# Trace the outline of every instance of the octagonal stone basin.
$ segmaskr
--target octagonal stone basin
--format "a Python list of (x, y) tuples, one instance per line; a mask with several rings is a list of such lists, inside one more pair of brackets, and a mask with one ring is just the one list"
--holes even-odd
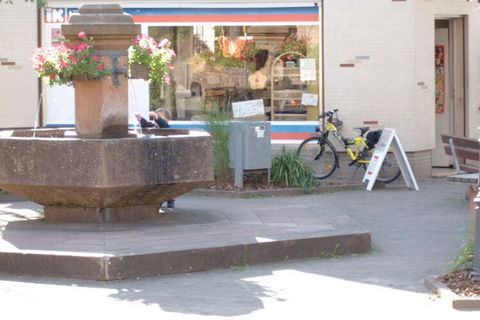
[(207, 185), (213, 181), (212, 148), (210, 136), (207, 132), (172, 129), (143, 129), (141, 135), (131, 131), (128, 137), (111, 139), (79, 139), (73, 129), (41, 129), (36, 131), (28, 130), (0, 131), (0, 188), (44, 206), (45, 219), (51, 221), (76, 222), (104, 222), (145, 219), (159, 217), (159, 208), (161, 203), (199, 187)]

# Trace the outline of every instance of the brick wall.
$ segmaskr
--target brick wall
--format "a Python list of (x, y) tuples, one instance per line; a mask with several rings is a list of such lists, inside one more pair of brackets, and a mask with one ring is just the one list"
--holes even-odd
[(2, 1), (0, 4), (0, 74), (0, 128), (11, 127), (24, 127), (33, 126), (38, 113), (38, 97), (37, 78), (34, 72), (32, 64), (32, 58), (34, 51), (37, 46), (37, 17), (36, 13), (37, 7), (35, 3), (20, 1), (13, 1), (13, 4), (9, 4)]
[[(344, 134), (349, 135), (351, 128), (369, 123), (372, 128), (392, 127), (396, 129), (406, 151), (412, 152), (432, 149), (435, 145), (434, 80), (434, 20), (436, 15), (468, 15), (469, 31), (469, 70), (476, 70), (480, 68), (478, 37), (480, 18), (480, 11), (476, 2), (470, 3), (463, 0), (396, 1), (365, 0), (361, 1), (338, 0), (325, 2), (324, 13), (325, 39), (325, 104), (327, 109), (334, 107), (339, 108), (344, 122)], [(480, 121), (479, 114), (480, 96), (478, 88), (480, 81), (478, 72), (468, 72), (468, 80), (470, 87), (468, 101), (469, 134), (473, 136), (479, 135), (476, 127)]]

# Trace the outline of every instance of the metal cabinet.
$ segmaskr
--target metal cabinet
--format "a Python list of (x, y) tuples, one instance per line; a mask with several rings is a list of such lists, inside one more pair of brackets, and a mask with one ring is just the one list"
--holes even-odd
[(269, 122), (261, 121), (232, 121), (230, 124), (229, 154), (230, 158), (230, 167), (235, 169), (235, 187), (243, 187), (243, 170), (271, 169), (271, 127)]

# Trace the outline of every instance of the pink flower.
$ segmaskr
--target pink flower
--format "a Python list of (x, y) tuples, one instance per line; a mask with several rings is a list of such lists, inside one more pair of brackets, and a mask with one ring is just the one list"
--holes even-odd
[(101, 60), (101, 57), (97, 55), (93, 55), (92, 57), (93, 61), (98, 62)]
[(97, 70), (102, 71), (106, 70), (105, 69), (105, 65), (102, 63), (103, 64), (99, 64), (97, 67)]
[(158, 45), (158, 47), (164, 47), (168, 45), (169, 44), (169, 40), (167, 39), (163, 39)]
[(166, 84), (171, 84), (171, 78), (169, 76), (165, 76), (163, 80), (164, 80)]
[(86, 39), (87, 37), (87, 36), (84, 31), (80, 31), (78, 34), (78, 37), (82, 39)]
[(88, 49), (90, 46), (86, 43), (83, 43), (79, 44), (76, 48), (76, 50), (81, 51)]

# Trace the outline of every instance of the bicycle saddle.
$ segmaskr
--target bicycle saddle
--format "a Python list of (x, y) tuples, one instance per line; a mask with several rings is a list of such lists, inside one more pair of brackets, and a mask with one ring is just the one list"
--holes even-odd
[(360, 131), (360, 135), (363, 136), (366, 132), (370, 130), (370, 127), (357, 127), (353, 129), (356, 130)]

